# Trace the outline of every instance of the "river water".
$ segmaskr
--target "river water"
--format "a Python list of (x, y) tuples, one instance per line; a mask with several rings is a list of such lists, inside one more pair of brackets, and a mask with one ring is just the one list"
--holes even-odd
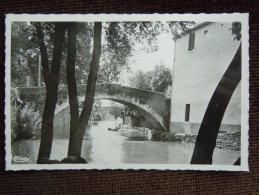
[[(81, 156), (90, 164), (122, 164), (126, 163), (143, 164), (189, 164), (191, 159), (192, 153), (194, 148), (194, 144), (190, 144), (168, 141), (147, 141), (126, 136), (125, 133), (114, 131), (108, 131), (108, 128), (113, 128), (117, 125), (115, 121), (100, 121), (99, 123), (93, 126), (86, 134), (83, 141), (82, 154)], [(27, 164), (32, 164), (36, 163), (39, 148), (40, 140), (34, 139), (35, 140), (22, 141), (18, 141), (12, 144), (12, 153), (13, 159), (12, 163), (17, 164), (15, 157), (20, 157), (28, 159)], [(213, 164), (232, 165), (240, 155), (241, 152), (216, 148), (214, 151), (213, 160)], [(53, 141), (51, 159), (61, 160), (67, 156), (68, 144), (68, 138), (60, 139), (55, 138)]]

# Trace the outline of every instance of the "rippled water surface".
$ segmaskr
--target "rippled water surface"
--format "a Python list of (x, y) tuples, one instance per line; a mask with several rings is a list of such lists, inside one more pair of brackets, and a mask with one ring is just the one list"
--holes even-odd
[[(113, 121), (101, 121), (88, 131), (84, 138), (82, 152), (82, 157), (86, 159), (89, 164), (120, 164), (124, 163), (147, 164), (189, 164), (192, 154), (194, 148), (194, 144), (186, 144), (177, 142), (161, 141), (137, 141), (141, 139), (133, 139), (121, 132), (109, 131), (108, 128), (114, 128), (117, 122)], [(27, 141), (19, 141), (12, 144), (12, 153), (13, 157), (25, 157), (29, 160), (25, 163), (35, 163), (37, 158), (40, 140), (29, 140)], [(240, 155), (240, 152), (236, 151), (215, 148), (213, 159), (213, 164), (232, 165)], [(52, 148), (51, 159), (61, 160), (67, 156), (68, 144), (68, 139), (54, 139)], [(16, 160), (13, 160), (13, 163), (20, 163)]]

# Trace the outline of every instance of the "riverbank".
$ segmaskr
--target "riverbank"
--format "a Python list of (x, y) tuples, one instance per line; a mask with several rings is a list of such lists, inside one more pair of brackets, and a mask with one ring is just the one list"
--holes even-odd
[[(165, 132), (153, 130), (143, 127), (131, 127), (128, 125), (122, 125), (119, 130), (121, 132), (128, 132), (124, 134), (126, 135), (124, 136), (130, 136), (133, 132), (135, 133), (135, 137), (138, 136), (142, 138), (143, 139), (155, 141), (174, 141), (184, 143), (191, 143), (195, 144), (196, 140), (197, 134), (185, 134), (179, 133)], [(241, 133), (239, 132), (234, 132), (230, 133), (219, 133), (218, 136), (216, 143), (216, 147), (222, 149), (227, 149), (231, 150), (240, 151), (241, 141)]]
[[(216, 142), (216, 147), (222, 149), (220, 148), (233, 150), (237, 151), (240, 151), (241, 141), (241, 133), (239, 132), (233, 132), (231, 133), (219, 133)], [(193, 134), (175, 134), (174, 136), (175, 140), (183, 143), (195, 143), (197, 135)]]

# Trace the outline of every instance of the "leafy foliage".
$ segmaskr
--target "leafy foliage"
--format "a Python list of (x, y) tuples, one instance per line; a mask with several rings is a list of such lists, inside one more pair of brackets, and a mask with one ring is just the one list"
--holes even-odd
[[(76, 60), (75, 64), (76, 74), (77, 83), (80, 84), (86, 84), (87, 82), (88, 74), (89, 70), (89, 66), (91, 59), (91, 54), (92, 56), (91, 50), (93, 38), (93, 27), (92, 23), (88, 23), (78, 22), (77, 25), (76, 45)], [(66, 83), (66, 82), (67, 81), (63, 82)]]
[[(161, 33), (170, 31), (175, 39), (179, 33), (185, 32), (195, 24), (194, 22), (183, 21), (177, 22), (178, 21), (162, 22), (157, 21), (151, 22), (147, 21), (145, 22), (106, 22), (103, 26), (103, 38), (102, 51), (98, 76), (98, 83), (118, 83), (120, 80), (122, 69), (130, 71), (130, 58), (134, 53), (139, 52), (139, 48), (145, 52), (153, 52), (157, 50), (157, 43), (156, 37)], [(12, 22), (12, 43), (11, 41), (12, 67), (11, 76), (13, 86), (25, 85), (25, 76), (31, 76), (34, 84), (37, 84), (39, 56), (39, 45), (36, 34), (35, 22)], [(88, 76), (89, 66), (91, 58), (91, 51), (93, 39), (93, 23), (81, 22), (77, 22), (77, 29), (76, 68), (76, 76), (78, 84), (85, 84)], [(47, 50), (49, 60), (51, 63), (54, 40), (54, 26), (53, 22), (42, 22), (42, 32), (44, 36), (44, 40)], [(67, 33), (65, 36), (65, 41), (62, 53), (62, 60), (60, 78), (60, 84), (67, 84), (65, 67), (67, 52), (66, 48), (67, 44)]]
[(160, 92), (164, 92), (165, 88), (169, 85), (172, 85), (172, 74), (169, 68), (165, 66), (165, 64), (161, 61), (160, 65), (156, 65), (155, 69), (153, 71), (152, 76), (152, 89), (155, 91)]
[(41, 119), (41, 117), (39, 113), (36, 109), (35, 103), (28, 103), (22, 108), (19, 114), (19, 124), (18, 124), (20, 128), (18, 133), (18, 137), (21, 138), (25, 139), (29, 139), (35, 136), (39, 135), (40, 131)]
[[(33, 79), (33, 84), (36, 85), (37, 83), (39, 59), (39, 42), (36, 35), (36, 30), (35, 26), (37, 23), (33, 22), (29, 23), (23, 22), (12, 22), (11, 47), (11, 56), (12, 54), (11, 63), (11, 77), (13, 86), (25, 86), (25, 76), (31, 76)], [(77, 29), (78, 33), (76, 38), (77, 44), (76, 55), (77, 53), (76, 62), (76, 71), (77, 83), (81, 84), (85, 84), (88, 76), (89, 63), (91, 59), (91, 52), (90, 52), (93, 33), (93, 27), (91, 23), (82, 23), (78, 22), (77, 25)], [(44, 42), (46, 46), (48, 57), (49, 65), (52, 59), (54, 43), (54, 24), (51, 22), (42, 22), (41, 27), (43, 35)], [(67, 44), (67, 33), (65, 36), (65, 41), (62, 53), (61, 71), (60, 78), (60, 84), (67, 84), (66, 77), (66, 72), (65, 68), (67, 52), (66, 48)]]
[(147, 90), (151, 90), (153, 89), (152, 86), (152, 75), (153, 77), (151, 70), (150, 72), (146, 72), (146, 73), (141, 70), (138, 70), (133, 76), (129, 78), (130, 82), (130, 86), (136, 88)]
[(25, 22), (13, 22), (11, 28), (12, 28), (11, 35), (11, 80), (12, 86), (20, 86), (20, 85), (24, 86), (25, 84), (25, 77), (31, 75), (34, 81), (35, 84), (36, 82), (36, 69), (38, 60), (37, 53), (38, 52), (33, 42), (32, 43), (33, 37), (33, 28), (30, 26)]
[(165, 66), (165, 65), (162, 60), (160, 63), (161, 64), (157, 64), (153, 71), (146, 72), (146, 73), (140, 70), (139, 70), (131, 77), (130, 78), (130, 86), (141, 89), (148, 90), (153, 90), (159, 92), (164, 92), (164, 91), (167, 86), (172, 84), (172, 74), (169, 68)]
[[(98, 83), (104, 84), (111, 83), (119, 83), (121, 77), (121, 73), (123, 69), (129, 72), (130, 68), (129, 64), (132, 63), (129, 58), (134, 54), (144, 52), (152, 53), (158, 49), (156, 37), (161, 34), (167, 32), (171, 32), (174, 40), (177, 40), (178, 34), (186, 32), (195, 25), (195, 22), (185, 21), (175, 21), (165, 22), (155, 21), (153, 22), (107, 22), (104, 26), (104, 43), (102, 46), (102, 53), (101, 58), (100, 69), (98, 77)], [(139, 88), (152, 90), (152, 87), (146, 85), (138, 87)], [(139, 72), (138, 71), (139, 77), (145, 73)], [(146, 83), (141, 81), (137, 83)], [(160, 89), (157, 90), (161, 91)]]
[(158, 47), (156, 37), (167, 30), (165, 23), (159, 22), (107, 22), (104, 26), (104, 39), (102, 47), (102, 53), (101, 58), (100, 69), (98, 77), (98, 83), (104, 84), (111, 83), (118, 83), (120, 80), (122, 70), (130, 71), (130, 57), (139, 52), (152, 52), (157, 51)]
[(169, 30), (167, 31), (170, 31), (173, 36), (173, 40), (176, 40), (179, 36), (179, 34), (188, 32), (189, 30), (189, 29), (193, 28), (196, 24), (195, 22), (191, 21), (170, 21), (168, 22), (167, 22)]
[(119, 81), (121, 72), (123, 68), (129, 69), (129, 57), (132, 56), (132, 46), (133, 44), (130, 38), (130, 35), (126, 33), (125, 29), (122, 23), (116, 22), (109, 22), (104, 25), (103, 31), (104, 29), (104, 38), (102, 48), (102, 53), (100, 61), (100, 69), (98, 77), (98, 83), (105, 84)]
[(239, 22), (233, 22), (232, 25), (232, 33), (234, 36), (234, 41), (235, 39), (239, 41), (241, 40), (241, 23)]
[(122, 117), (122, 112), (124, 108), (122, 105), (112, 103), (112, 105), (109, 109), (110, 114), (114, 116), (115, 118), (116, 119), (120, 117), (122, 118), (123, 116)]

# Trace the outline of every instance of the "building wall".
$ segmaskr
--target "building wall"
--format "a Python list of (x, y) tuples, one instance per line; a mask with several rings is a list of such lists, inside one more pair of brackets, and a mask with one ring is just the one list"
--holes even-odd
[[(171, 100), (172, 98), (171, 108), (170, 131), (178, 133), (192, 133), (197, 134), (206, 109), (214, 91), (219, 82), (234, 56), (240, 44), (240, 41), (234, 40), (231, 29), (232, 27), (232, 23), (212, 23), (195, 30), (195, 49), (191, 51), (188, 51), (189, 34), (184, 35), (176, 41), (175, 50), (175, 60), (173, 70), (173, 82)], [(232, 97), (225, 113), (222, 123), (220, 131), (231, 132), (240, 131), (241, 115), (241, 85), (239, 84)], [(189, 122), (185, 122), (185, 110), (186, 104), (190, 104), (190, 113)]]

